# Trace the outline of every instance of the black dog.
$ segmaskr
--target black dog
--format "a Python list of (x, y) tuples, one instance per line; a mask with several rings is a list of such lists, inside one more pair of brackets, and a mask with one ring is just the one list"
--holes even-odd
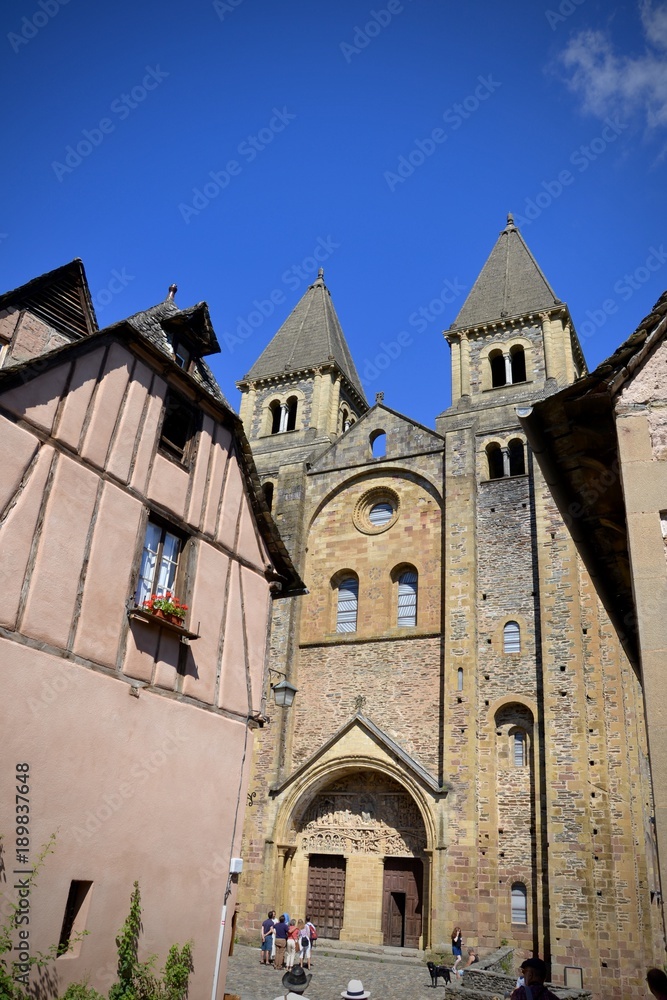
[(427, 967), (431, 976), (431, 984), (434, 989), (437, 985), (438, 977), (442, 977), (446, 986), (451, 983), (451, 976), (449, 967), (442, 965), (436, 965), (432, 962), (428, 962)]

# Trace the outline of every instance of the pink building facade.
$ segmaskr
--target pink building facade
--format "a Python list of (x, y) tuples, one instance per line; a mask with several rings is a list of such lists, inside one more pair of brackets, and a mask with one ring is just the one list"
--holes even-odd
[[(0, 298), (0, 579), (0, 661), (3, 764), (0, 770), (0, 830), (7, 881), (2, 887), (3, 910), (18, 900), (28, 917), (15, 932), (18, 959), (72, 939), (73, 947), (30, 981), (41, 978), (51, 996), (80, 979), (105, 992), (116, 979), (115, 937), (127, 914), (134, 880), (140, 882), (143, 912), (140, 958), (155, 953), (160, 968), (172, 943), (193, 940), (195, 970), (190, 995), (195, 1000), (210, 996), (222, 906), (232, 857), (239, 855), (254, 730), (265, 711), (267, 623), (272, 599), (301, 586), (266, 506), (239, 419), (228, 406), (202, 357), (219, 350), (205, 304), (181, 311), (172, 299), (103, 331), (98, 332), (81, 262), (74, 262)], [(189, 607), (185, 619), (168, 620), (146, 611), (144, 599), (168, 591)], [(18, 888), (52, 834), (56, 845), (27, 895)], [(224, 943), (219, 992), (222, 996), (232, 919)], [(232, 879), (227, 913), (233, 914), (236, 888)]]

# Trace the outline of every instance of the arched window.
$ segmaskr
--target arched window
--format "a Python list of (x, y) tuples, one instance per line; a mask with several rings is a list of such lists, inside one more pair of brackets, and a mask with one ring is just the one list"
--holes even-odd
[(500, 350), (494, 350), (489, 355), (489, 360), (491, 371), (491, 377), (492, 387), (500, 387), (506, 385), (506, 373), (505, 360)]
[(357, 623), (358, 601), (358, 578), (351, 576), (340, 581), (338, 585), (336, 625), (336, 633), (356, 633)]
[(523, 732), (518, 730), (513, 733), (513, 759), (515, 767), (524, 767), (526, 764), (526, 734)]
[(515, 439), (509, 442), (509, 457), (510, 475), (513, 476), (525, 474), (525, 462), (524, 443), (519, 439)]
[(274, 400), (270, 405), (271, 421), (271, 434), (276, 434), (280, 432), (281, 414), (281, 405), (278, 400)]
[(515, 345), (510, 348), (510, 356), (512, 380), (513, 384), (526, 381), (526, 365), (524, 348), (520, 345)]
[(520, 627), (516, 621), (510, 621), (505, 624), (503, 632), (503, 651), (506, 653), (517, 653), (521, 651)]
[(527, 893), (525, 884), (518, 882), (512, 883), (511, 894), (511, 924), (527, 924)]
[(503, 457), (500, 445), (494, 442), (488, 445), (486, 449), (488, 464), (488, 474), (490, 480), (502, 478), (504, 474)]
[(262, 488), (269, 510), (272, 510), (273, 499), (274, 493), (274, 483), (268, 481), (263, 484)]
[(287, 409), (287, 416), (285, 430), (290, 431), (296, 429), (296, 421), (298, 401), (296, 397), (290, 397), (287, 401), (286, 407)]
[(343, 407), (340, 414), (340, 428), (343, 433), (350, 427), (350, 414), (347, 408)]
[(370, 439), (372, 454), (373, 458), (386, 457), (386, 432), (382, 430), (372, 432)]
[(415, 627), (417, 620), (417, 609), (418, 575), (416, 569), (402, 571), (398, 578), (398, 606), (397, 623), (398, 627)]
[(462, 692), (463, 688), (463, 679), (464, 675), (463, 672), (463, 668), (459, 667), (457, 673), (457, 690)]

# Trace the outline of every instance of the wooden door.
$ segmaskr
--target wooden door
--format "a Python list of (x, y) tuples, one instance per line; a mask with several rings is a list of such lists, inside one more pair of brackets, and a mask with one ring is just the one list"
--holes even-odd
[(346, 867), (345, 859), (337, 855), (310, 855), (309, 865), (306, 913), (314, 924), (320, 937), (339, 939), (343, 923)]
[(422, 926), (423, 866), (421, 860), (405, 858), (387, 858), (385, 861), (383, 887), (383, 941), (385, 945), (418, 949)]

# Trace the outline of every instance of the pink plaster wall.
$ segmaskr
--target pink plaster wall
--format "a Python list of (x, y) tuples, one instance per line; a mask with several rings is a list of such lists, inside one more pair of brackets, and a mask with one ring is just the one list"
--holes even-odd
[(91, 880), (94, 888), (79, 958), (62, 958), (52, 963), (62, 991), (68, 982), (89, 978), (91, 987), (107, 990), (115, 978), (114, 938), (128, 911), (133, 880), (141, 880), (144, 931), (140, 946), (140, 958), (156, 953), (161, 967), (171, 944), (193, 939), (196, 971), (190, 1000), (205, 1000), (209, 995), (225, 879), (214, 870), (228, 871), (230, 856), (240, 854), (241, 824), (232, 850), (231, 826), (240, 786), (245, 724), (207, 713), (143, 690), (139, 698), (128, 697), (128, 686), (77, 665), (0, 638), (0, 670), (5, 704), (11, 703), (11, 711), (3, 711), (3, 746), (13, 748), (0, 772), (0, 802), (5, 818), (13, 812), (15, 785), (13, 763), (26, 761), (30, 767), (31, 858), (55, 831), (56, 851), (48, 858), (31, 898), (31, 948), (45, 951), (58, 940), (71, 879)]
[(89, 415), (89, 422), (81, 452), (82, 456), (95, 465), (101, 468), (105, 467), (110, 443), (118, 420), (120, 407), (128, 382), (134, 359), (123, 345), (115, 344), (110, 348), (101, 380), (97, 382), (95, 403)]
[(212, 450), (211, 471), (209, 486), (205, 503), (204, 531), (208, 534), (215, 537), (217, 530), (220, 499), (222, 493), (229, 455), (229, 451), (231, 444), (231, 435), (227, 429), (218, 425), (215, 432), (215, 443)]
[(38, 448), (38, 442), (33, 435), (14, 424), (6, 420), (3, 430), (6, 440), (6, 448), (4, 452), (5, 462), (0, 479), (0, 517), (3, 513), (8, 504), (15, 501), (21, 482)]
[(74, 450), (78, 450), (79, 444), (90, 402), (97, 380), (105, 353), (104, 349), (100, 348), (81, 357), (75, 362), (68, 392), (63, 400), (58, 420), (54, 433), (57, 439), (68, 445)]
[(137, 445), (137, 431), (141, 426), (141, 420), (152, 379), (152, 374), (146, 366), (137, 361), (122, 411), (119, 417), (107, 464), (107, 470), (123, 482), (128, 481)]
[(16, 388), (2, 394), (3, 405), (8, 411), (28, 421), (48, 433), (52, 428), (60, 398), (69, 372), (69, 365), (61, 365), (33, 378)]
[(208, 478), (212, 439), (215, 427), (213, 420), (206, 415), (202, 422), (202, 427), (199, 438), (196, 468), (192, 488), (187, 519), (189, 523), (195, 527), (199, 527), (202, 520), (204, 497)]
[(0, 583), (2, 587), (2, 599), (0, 603), (0, 625), (12, 629), (16, 628), (18, 614), (38, 520), (44, 499), (44, 492), (55, 455), (52, 448), (44, 446), (40, 451), (25, 481), (20, 497), (16, 497), (14, 504), (0, 526)]
[[(105, 357), (102, 346), (76, 358), (64, 351), (60, 365), (0, 396), (0, 404), (22, 416), (23, 428), (0, 416), (0, 464), (4, 510), (0, 507), (0, 622), (11, 634), (0, 640), (0, 676), (4, 682), (0, 716), (3, 744), (13, 759), (30, 762), (35, 846), (58, 829), (58, 850), (48, 861), (35, 894), (34, 947), (44, 949), (57, 940), (71, 879), (94, 881), (85, 939), (78, 958), (61, 958), (55, 963), (60, 985), (89, 976), (91, 985), (108, 990), (115, 970), (115, 936), (126, 914), (133, 880), (141, 879), (144, 905), (144, 953), (157, 952), (161, 964), (171, 943), (194, 939), (197, 974), (191, 1000), (208, 997), (225, 877), (230, 853), (239, 854), (250, 754), (241, 775), (248, 716), (260, 711), (269, 595), (263, 547), (257, 542), (248, 501), (228, 429), (206, 416), (197, 456), (188, 470), (156, 453), (165, 387), (161, 374), (136, 360), (126, 345), (113, 344)], [(179, 531), (187, 508), (200, 530), (187, 541), (182, 559), (188, 568), (189, 629), (200, 627), (201, 637), (184, 646), (181, 635), (157, 624), (128, 619), (125, 602), (134, 594), (147, 516), (174, 510)], [(11, 815), (14, 805), (11, 768), (0, 769), (0, 815)], [(237, 840), (232, 852), (231, 836), (238, 805)], [(129, 696), (139, 683), (143, 686), (139, 698)]]
[(32, 576), (21, 627), (24, 634), (62, 648), (66, 647), (76, 608), (76, 603), (99, 481), (93, 473), (61, 454), (57, 460), (52, 489), (47, 502), (42, 530), (39, 537)]
[(180, 519), (184, 519), (186, 499), (190, 478), (188, 471), (173, 461), (158, 453), (155, 457), (147, 497), (174, 514)]
[(239, 518), (241, 510), (241, 505), (244, 499), (244, 492), (241, 474), (236, 459), (229, 464), (226, 477), (217, 535), (222, 544), (229, 548), (233, 548), (236, 542)]

